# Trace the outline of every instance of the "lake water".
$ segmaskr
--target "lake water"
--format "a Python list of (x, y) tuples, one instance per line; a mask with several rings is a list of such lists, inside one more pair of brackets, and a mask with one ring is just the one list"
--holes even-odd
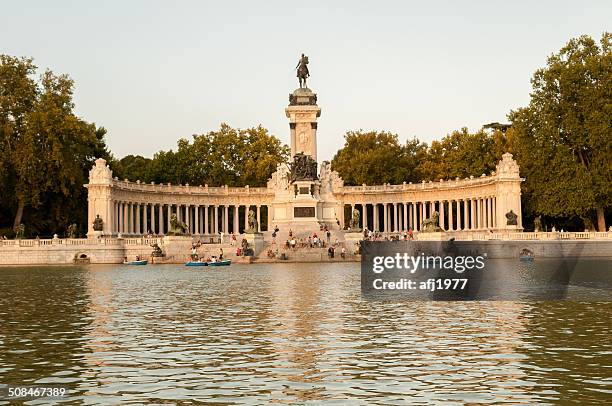
[(228, 268), (188, 268), (176, 265), (139, 267), (112, 266), (0, 268), (0, 384), (62, 384), (71, 388), (70, 403), (100, 404), (187, 403), (208, 402), (226, 404), (298, 403), (363, 404), (563, 403), (572, 401), (604, 403), (612, 398), (612, 302), (547, 301), (427, 302), (380, 302), (361, 299), (359, 263), (328, 264), (273, 264), (233, 265)]

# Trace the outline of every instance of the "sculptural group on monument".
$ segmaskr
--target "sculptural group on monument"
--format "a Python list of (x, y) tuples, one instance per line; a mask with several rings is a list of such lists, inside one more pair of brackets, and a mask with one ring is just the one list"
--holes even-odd
[(443, 230), (439, 227), (439, 213), (435, 210), (430, 217), (422, 221), (422, 227), (421, 231), (426, 233), (429, 232), (439, 232)]
[(317, 171), (317, 162), (309, 155), (300, 152), (295, 155), (293, 161), (290, 166), (290, 181), (292, 182), (306, 180), (318, 180)]
[(170, 229), (168, 233), (168, 235), (179, 236), (188, 234), (188, 228), (187, 224), (182, 221), (179, 220), (176, 214), (173, 213), (170, 217)]

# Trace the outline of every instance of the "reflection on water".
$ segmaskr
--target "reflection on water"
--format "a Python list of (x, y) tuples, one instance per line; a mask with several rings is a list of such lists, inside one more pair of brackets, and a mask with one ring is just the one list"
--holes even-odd
[(361, 300), (359, 264), (264, 264), (217, 269), (192, 269), (179, 266), (58, 268), (0, 268), (0, 383), (25, 384), (59, 383), (73, 388), (73, 401), (116, 404), (203, 401), (219, 403), (303, 403), (310, 400), (334, 403), (429, 404), (433, 402), (468, 403), (543, 403), (605, 401), (612, 395), (612, 321), (612, 304), (569, 301), (529, 302), (375, 302)]

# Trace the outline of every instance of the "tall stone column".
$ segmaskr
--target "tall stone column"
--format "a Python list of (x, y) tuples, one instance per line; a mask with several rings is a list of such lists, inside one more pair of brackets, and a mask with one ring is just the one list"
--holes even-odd
[(128, 232), (128, 226), (127, 228), (128, 222), (128, 209), (127, 202), (122, 202), (122, 209), (123, 213), (122, 220), (122, 232), (123, 234), (127, 234)]
[(408, 206), (409, 204), (405, 202), (403, 204), (403, 228), (404, 230), (408, 230), (409, 226), (408, 219), (408, 211), (409, 207)]
[(140, 203), (135, 203), (135, 234), (140, 235), (142, 234), (141, 229), (140, 209), (141, 207)]
[(257, 231), (260, 232), (261, 232), (261, 218), (260, 205), (257, 205), (256, 209), (257, 225)]
[[(239, 235), (239, 207), (238, 205), (234, 205), (233, 227), (232, 232), (237, 235), (238, 233)], [(268, 226), (268, 230), (270, 229)]]
[(143, 203), (142, 206), (142, 234), (145, 235), (147, 234), (149, 229), (148, 224), (148, 219), (149, 221), (148, 214), (148, 203)]
[(398, 203), (393, 203), (393, 215), (394, 223), (393, 230), (396, 232), (400, 231), (399, 230), (399, 222)]
[(362, 228), (364, 229), (368, 228), (367, 215), (367, 207), (366, 203), (363, 203), (361, 204), (362, 208)]
[(213, 205), (213, 231), (212, 229), (213, 234), (218, 234), (219, 231), (218, 226), (218, 207), (217, 205)]
[(463, 200), (457, 200), (456, 203), (456, 225), (455, 230), (459, 231), (462, 229), (461, 210), (461, 201)]
[(470, 210), (469, 228), (470, 230), (474, 230), (475, 228), (475, 200), (476, 199), (472, 198), (470, 199), (469, 200)]
[(199, 235), (201, 234), (200, 227), (200, 214), (199, 205), (196, 204), (194, 207), (195, 233), (195, 234)]
[(454, 207), (453, 200), (449, 200), (448, 203), (449, 207), (448, 208), (448, 228), (447, 226), (448, 231), (454, 231), (454, 226), (453, 211)]
[(469, 230), (469, 223), (468, 204), (468, 199), (464, 199), (462, 200), (463, 204), (463, 230)]
[(376, 203), (372, 203), (373, 221), (373, 225), (372, 223), (373, 230), (377, 231), (378, 229), (377, 209), (377, 205)]
[(116, 204), (116, 230), (115, 228), (116, 233), (121, 233), (122, 227), (122, 207), (121, 202), (117, 201)]
[[(160, 234), (165, 234), (164, 231), (164, 205), (162, 204), (161, 203), (157, 209), (159, 215), (157, 221), (159, 223), (159, 227), (156, 231)], [(155, 224), (155, 220), (153, 220), (152, 223)]]
[(273, 230), (272, 229), (272, 215), (270, 211), (270, 207), (272, 206), (266, 205), (267, 223), (267, 231)]
[(413, 202), (411, 203), (412, 209), (412, 213), (411, 226), (413, 230), (413, 231), (418, 230), (417, 225), (417, 204), (419, 203), (415, 202)]
[(222, 206), (223, 214), (223, 220), (224, 218), (223, 225), (223, 232), (227, 234), (228, 232), (229, 234), (229, 207), (228, 205), (224, 205)]
[(442, 230), (446, 230), (445, 213), (445, 202), (444, 200), (440, 200), (439, 203), (440, 211), (439, 215), (440, 221), (440, 226)]
[(246, 205), (245, 208), (244, 225), (244, 229), (245, 231), (248, 230), (248, 214), (250, 209), (250, 205)]
[(172, 213), (172, 205), (170, 204), (168, 204), (167, 209), (167, 218), (165, 224), (166, 222), (166, 228), (170, 233), (170, 220)]
[(114, 220), (112, 229), (112, 233), (115, 234), (119, 232), (119, 206), (117, 201), (114, 201)]
[(426, 202), (420, 202), (420, 209), (421, 207), (420, 214), (419, 229), (422, 228), (422, 224), (424, 219), (425, 219), (425, 210)]
[(209, 226), (209, 207), (208, 205), (204, 205), (204, 234), (209, 234), (210, 227)]
[(154, 203), (147, 205), (148, 209), (149, 228), (146, 230), (147, 234), (149, 230), (154, 236), (156, 234), (155, 221), (155, 211), (156, 207)]

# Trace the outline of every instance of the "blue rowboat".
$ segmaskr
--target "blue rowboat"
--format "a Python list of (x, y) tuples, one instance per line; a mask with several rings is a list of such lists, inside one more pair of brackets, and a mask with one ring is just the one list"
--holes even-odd
[(146, 260), (140, 260), (136, 261), (127, 261), (122, 264), (126, 265), (147, 265), (148, 263), (148, 261)]
[(185, 263), (185, 266), (189, 266), (193, 267), (198, 266), (207, 266), (207, 263), (205, 262), (194, 261), (190, 261)]
[(208, 266), (227, 266), (231, 265), (231, 260), (227, 259), (229, 260), (224, 260), (213, 262), (208, 262)]

